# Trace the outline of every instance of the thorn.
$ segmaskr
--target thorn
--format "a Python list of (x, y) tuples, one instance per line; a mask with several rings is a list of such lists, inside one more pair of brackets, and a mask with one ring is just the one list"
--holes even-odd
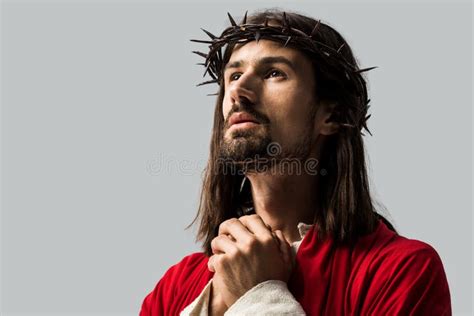
[(247, 12), (249, 11), (246, 11), (242, 21), (241, 24), (241, 25), (246, 24), (247, 18)]
[(356, 70), (358, 71), (355, 71), (353, 72), (357, 74), (358, 73), (366, 72), (379, 67), (375, 66), (373, 67), (372, 67)]
[(345, 43), (344, 43), (337, 49), (337, 53), (340, 53), (341, 49), (345, 46)]
[(201, 86), (207, 84), (213, 83), (217, 83), (219, 81), (215, 79), (212, 80), (206, 81), (198, 84), (195, 86)]
[(228, 11), (227, 13), (232, 26), (237, 26), (236, 22), (235, 21), (232, 17)]
[(284, 45), (285, 48), (290, 41), (291, 39), (291, 36), (288, 36), (288, 37)]
[(210, 69), (209, 68), (208, 73), (212, 78), (213, 79), (217, 80), (219, 78), (215, 77), (217, 76), (213, 74), (212, 69)]
[(283, 18), (284, 26), (285, 28), (289, 28), (289, 22), (286, 15), (286, 12), (283, 12)]
[(213, 44), (214, 42), (215, 41), (204, 40), (200, 40), (192, 39), (189, 41), (200, 43)]
[(304, 37), (309, 37), (307, 36), (309, 35), (304, 32), (298, 29), (294, 28), (290, 28), (292, 31)]
[(217, 51), (218, 55), (217, 53), (217, 60), (221, 62), (222, 62), (222, 53), (220, 47)]
[(267, 27), (268, 27), (268, 17), (265, 17), (264, 26)]
[(194, 53), (202, 57), (207, 58), (207, 54), (197, 51), (191, 51)]
[(202, 28), (200, 29), (207, 34), (211, 39), (214, 39), (218, 37), (214, 35), (208, 31)]
[(210, 94), (207, 94), (207, 96), (216, 96), (220, 94), (218, 93), (214, 93)]
[(257, 43), (258, 43), (258, 42), (260, 38), (260, 32), (258, 29), (255, 34), (255, 39)]
[(209, 63), (206, 67), (204, 72), (203, 76), (204, 78), (207, 72), (208, 74), (209, 68), (210, 70), (211, 63)]
[(310, 37), (312, 37), (313, 38), (316, 34), (318, 27), (319, 29), (320, 24), (320, 20), (319, 19), (312, 31), (310, 35)]

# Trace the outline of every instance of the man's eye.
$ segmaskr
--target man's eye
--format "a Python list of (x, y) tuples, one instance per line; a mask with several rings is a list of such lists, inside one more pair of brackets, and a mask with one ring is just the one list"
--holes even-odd
[(241, 74), (239, 73), (233, 73), (232, 75), (231, 73), (229, 80), (231, 81), (238, 80), (240, 78)]
[(284, 76), (284, 75), (281, 71), (274, 69), (272, 69), (267, 75), (267, 77), (275, 77)]

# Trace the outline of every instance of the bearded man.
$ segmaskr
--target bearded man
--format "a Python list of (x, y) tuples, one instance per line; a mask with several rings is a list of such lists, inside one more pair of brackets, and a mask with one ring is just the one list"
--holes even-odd
[(364, 154), (363, 130), (369, 132), (367, 125), (368, 96), (363, 72), (373, 68), (360, 69), (348, 44), (338, 32), (329, 26), (306, 16), (274, 10), (265, 10), (244, 18), (239, 24), (229, 15), (231, 25), (218, 37), (205, 30), (211, 39), (194, 41), (209, 44), (209, 53), (196, 53), (205, 57), (205, 70), (212, 78), (208, 83), (216, 83), (220, 86), (215, 109), (209, 161), (206, 169), (198, 215), (195, 220), (200, 222), (198, 238), (203, 244), (203, 252), (191, 254), (169, 269), (143, 302), (140, 315), (379, 315), (451, 315), (450, 295), (444, 268), (437, 252), (429, 244), (400, 236), (389, 222), (376, 211), (370, 192)]

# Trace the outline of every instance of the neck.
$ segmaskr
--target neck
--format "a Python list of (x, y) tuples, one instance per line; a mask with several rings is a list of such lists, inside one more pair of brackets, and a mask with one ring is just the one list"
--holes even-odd
[(255, 211), (272, 230), (281, 230), (289, 242), (297, 241), (301, 239), (296, 225), (300, 222), (312, 225), (314, 214), (317, 210), (316, 192), (318, 188), (318, 176), (314, 176), (305, 174), (299, 175), (294, 175), (282, 174), (276, 175), (271, 172), (263, 173), (248, 173), (247, 178), (251, 181), (252, 195)]

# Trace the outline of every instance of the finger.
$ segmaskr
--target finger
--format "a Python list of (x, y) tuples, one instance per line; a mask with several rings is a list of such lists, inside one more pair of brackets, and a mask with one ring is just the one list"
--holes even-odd
[(219, 268), (218, 266), (219, 262), (217, 261), (221, 260), (221, 256), (224, 256), (221, 254), (215, 254), (210, 257), (209, 257), (207, 265), (209, 270), (212, 272), (217, 272), (215, 271)]
[(280, 247), (280, 242), (279, 238), (273, 230), (272, 232), (272, 236), (275, 242), (277, 243), (278, 247), (279, 249)]
[(207, 265), (208, 266), (208, 270), (212, 272), (215, 272), (214, 263), (215, 255), (214, 255), (210, 257), (209, 257)]
[(214, 238), (211, 242), (211, 247), (213, 254), (234, 253), (237, 249), (237, 248), (234, 242), (230, 240), (230, 239), (227, 235), (223, 234)]
[(251, 232), (260, 237), (272, 237), (271, 234), (271, 228), (270, 230), (259, 215), (249, 215), (247, 216), (243, 216), (239, 218), (239, 222), (240, 220), (244, 226)]
[(285, 244), (288, 250), (289, 258), (289, 259), (291, 266), (293, 266), (295, 262), (295, 253), (291, 243), (288, 240), (282, 232), (283, 239), (285, 240)]
[(222, 234), (223, 236), (227, 236), (231, 241), (236, 242), (236, 240), (232, 235), (228, 234)]
[(278, 237), (280, 246), (280, 251), (282, 252), (284, 260), (286, 263), (291, 264), (291, 247), (287, 240), (286, 239), (283, 234), (280, 230), (277, 230), (274, 232), (277, 237)]
[(235, 241), (242, 242), (248, 241), (251, 238), (253, 238), (253, 234), (244, 226), (240, 220), (234, 218), (223, 222), (219, 227), (219, 235), (230, 235)]

